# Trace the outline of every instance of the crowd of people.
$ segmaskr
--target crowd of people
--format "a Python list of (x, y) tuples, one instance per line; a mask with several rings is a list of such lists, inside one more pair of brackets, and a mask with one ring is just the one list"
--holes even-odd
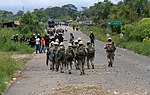
[[(73, 33), (70, 33), (70, 37), (67, 48), (63, 41), (61, 41), (61, 43), (59, 39), (55, 39), (55, 41), (51, 41), (50, 44), (49, 48), (47, 48), (47, 51), (46, 56), (47, 54), (46, 63), (49, 67), (50, 65), (50, 70), (54, 71), (55, 69), (57, 73), (59, 70), (62, 73), (64, 73), (64, 71), (66, 68), (69, 74), (71, 74), (72, 73), (73, 63), (76, 69), (76, 70), (80, 70), (80, 75), (84, 75), (85, 73), (85, 64), (89, 70), (90, 68), (94, 69), (94, 62), (93, 62), (95, 57), (95, 53), (96, 51), (94, 47), (94, 42), (95, 38), (93, 33), (92, 31), (90, 37), (89, 35), (90, 41), (87, 41), (86, 46), (83, 42), (81, 37), (78, 37), (78, 39), (75, 39)], [(109, 58), (108, 65), (110, 67), (112, 67), (114, 58), (114, 53), (116, 48), (115, 47), (114, 43), (113, 43), (111, 38), (108, 38), (108, 43), (106, 43), (106, 45), (104, 49), (106, 49), (107, 55), (108, 60)]]
[[(39, 34), (35, 35), (36, 34), (32, 34), (28, 41), (29, 45), (33, 48), (35, 47), (36, 54), (41, 53), (45, 53), (46, 51), (46, 64), (50, 66), (50, 70), (56, 70), (57, 72), (59, 71), (62, 73), (64, 73), (64, 69), (67, 69), (69, 74), (71, 74), (73, 63), (76, 69), (76, 70), (80, 70), (80, 75), (84, 75), (85, 73), (85, 64), (89, 70), (91, 68), (94, 69), (94, 63), (93, 63), (95, 56), (95, 51), (94, 45), (95, 37), (92, 31), (89, 37), (90, 41), (87, 41), (86, 46), (85, 43), (84, 45), (81, 37), (79, 37), (76, 40), (73, 34), (74, 33), (70, 33), (70, 37), (68, 42), (68, 46), (66, 48), (64, 42), (64, 37), (63, 37), (65, 30), (66, 32), (69, 31), (65, 28), (66, 29), (57, 29), (47, 28), (46, 33), (47, 34), (43, 36)], [(106, 49), (108, 61), (108, 67), (112, 67), (113, 66), (114, 58), (115, 54), (114, 53), (116, 49), (114, 42), (111, 41), (113, 40), (109, 37), (105, 47), (103, 48)], [(18, 42), (19, 37), (18, 34), (17, 34), (13, 36), (13, 40), (17, 42)], [(21, 36), (21, 41), (25, 41), (25, 36)]]
[[(74, 62), (74, 65), (76, 69), (76, 70), (80, 70), (80, 75), (84, 75), (85, 73), (84, 67), (85, 63), (85, 61), (87, 61), (87, 65), (88, 69), (90, 68), (90, 64), (88, 63), (92, 63), (91, 64), (92, 69), (94, 69), (94, 63), (93, 63), (95, 55), (95, 48), (91, 45), (90, 41), (87, 42), (87, 46), (84, 45), (82, 40), (79, 36), (79, 38), (72, 42), (70, 42), (68, 43), (68, 47), (65, 47), (64, 42), (61, 42), (59, 45), (59, 40), (56, 39), (56, 42), (52, 41), (49, 48), (48, 47), (47, 56), (47, 66), (48, 64), (49, 59), (51, 61), (50, 64), (50, 69), (54, 71), (55, 69), (58, 73), (59, 69), (61, 73), (64, 73), (64, 68), (66, 68), (67, 69), (69, 74), (71, 74), (71, 72), (73, 64)], [(71, 35), (72, 37), (72, 34)]]

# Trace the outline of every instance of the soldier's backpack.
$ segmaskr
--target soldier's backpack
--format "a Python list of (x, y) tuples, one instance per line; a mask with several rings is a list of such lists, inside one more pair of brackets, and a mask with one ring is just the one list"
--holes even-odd
[(94, 47), (88, 47), (88, 53), (90, 57), (93, 57), (95, 55), (95, 51)]
[(115, 50), (114, 44), (112, 42), (108, 42), (106, 45), (106, 50), (109, 52), (111, 52)]
[(73, 52), (71, 50), (67, 50), (66, 53), (67, 59), (71, 59), (69, 60), (73, 59)]
[(65, 49), (64, 48), (60, 48), (58, 55), (61, 60), (64, 59), (65, 53)]
[(78, 55), (81, 56), (85, 56), (85, 51), (84, 47), (79, 47), (77, 51)]

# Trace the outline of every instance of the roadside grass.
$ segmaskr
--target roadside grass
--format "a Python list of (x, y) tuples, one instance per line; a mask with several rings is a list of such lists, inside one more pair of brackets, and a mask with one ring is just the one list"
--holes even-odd
[(108, 30), (106, 29), (101, 29), (95, 26), (83, 26), (82, 28), (82, 32), (87, 35), (89, 36), (92, 30), (94, 34), (97, 39), (102, 41), (106, 41), (107, 38), (106, 35), (108, 32)]
[[(1, 29), (0, 32), (0, 51), (5, 52), (20, 53), (24, 54), (22, 53), (31, 53), (29, 54), (33, 53), (34, 49), (29, 47), (29, 46), (26, 45), (26, 42), (21, 42), (23, 43), (17, 42), (15, 42), (11, 40), (14, 34), (22, 34), (20, 33), (19, 32), (19, 31), (11, 29), (12, 28), (3, 28), (5, 29)], [(4, 38), (5, 35), (6, 41)]]
[(6, 53), (0, 52), (0, 57), (1, 55), (0, 60), (0, 94), (5, 91), (6, 87), (8, 84), (5, 82), (8, 82), (9, 84), (9, 82), (14, 75), (14, 73), (18, 72), (17, 71), (17, 70), (21, 70), (24, 66), (27, 61), (28, 60), (23, 59), (17, 60), (11, 58), (11, 54), (10, 53)]
[[(2, 92), (4, 92), (7, 86), (6, 82), (9, 82), (14, 75), (17, 71), (22, 69), (24, 66), (26, 62), (27, 64), (27, 59), (13, 59), (10, 57), (14, 54), (29, 54), (33, 53), (34, 49), (29, 47), (29, 46), (26, 45), (26, 42), (21, 42), (23, 43), (17, 42), (15, 42), (11, 40), (13, 36), (13, 35), (18, 34), (22, 34), (20, 33), (16, 29), (8, 28), (2, 28), (4, 29), (0, 29), (0, 95), (1, 95)], [(6, 41), (5, 39), (6, 37)]]
[[(119, 34), (114, 34), (110, 36), (112, 37), (112, 38), (115, 43), (118, 47), (125, 48), (135, 52), (139, 54), (144, 54), (142, 55), (150, 56), (150, 43), (148, 42), (141, 42), (131, 41), (127, 41), (127, 38), (120, 38)], [(93, 31), (94, 35), (95, 35), (96, 39), (100, 40), (104, 42), (106, 42), (108, 37), (105, 35), (110, 32), (108, 31), (110, 30), (104, 29), (100, 29), (99, 27), (93, 26), (88, 27), (90, 26), (82, 26), (82, 32), (87, 35), (89, 36), (90, 35), (90, 31)]]

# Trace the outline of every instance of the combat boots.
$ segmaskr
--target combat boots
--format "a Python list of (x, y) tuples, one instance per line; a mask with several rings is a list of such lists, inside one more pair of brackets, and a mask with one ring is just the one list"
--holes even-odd
[(64, 73), (63, 68), (61, 66), (60, 71), (62, 73)]
[(92, 64), (92, 69), (94, 69), (94, 64)]
[(69, 74), (71, 74), (71, 71), (69, 69)]
[(83, 69), (81, 73), (80, 71), (80, 75), (85, 75), (85, 73)]
[(112, 62), (110, 61), (108, 61), (108, 67), (113, 67), (112, 64)]
[(85, 73), (83, 69), (82, 72), (83, 70), (83, 75), (85, 75)]

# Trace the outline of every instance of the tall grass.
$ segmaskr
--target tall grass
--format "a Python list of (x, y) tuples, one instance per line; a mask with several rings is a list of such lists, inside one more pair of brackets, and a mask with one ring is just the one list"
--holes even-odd
[(27, 61), (25, 60), (15, 60), (11, 58), (10, 54), (6, 53), (1, 53), (0, 51), (0, 93), (1, 93), (5, 90), (6, 86), (6, 82), (10, 80), (13, 76), (13, 75), (15, 72), (23, 67), (25, 62)]
[[(13, 35), (17, 34), (21, 34), (20, 32), (15, 29), (9, 28), (3, 28), (1, 29), (0, 30), (0, 95), (4, 91), (6, 87), (6, 83), (5, 82), (9, 81), (13, 76), (13, 75), (16, 71), (21, 69), (27, 61), (27, 60), (22, 59), (20, 60), (15, 60), (11, 58), (11, 56), (14, 52), (15, 54), (17, 53), (22, 54), (29, 53), (33, 53), (34, 49), (29, 47), (30, 46), (27, 46), (25, 42), (21, 43), (19, 42), (15, 42), (11, 40), (13, 36)], [(5, 36), (6, 40), (4, 38)]]
[[(33, 49), (28, 46), (27, 46), (25, 42), (21, 43), (19, 42), (15, 42), (11, 40), (13, 36), (13, 35), (18, 34), (22, 34), (18, 32), (20, 31), (17, 31), (10, 28), (5, 28), (1, 30), (0, 31), (0, 51), (6, 52), (10, 52), (23, 53), (33, 53), (34, 49)], [(4, 38), (4, 37), (5, 35), (5, 37), (7, 40), (6, 42)]]

